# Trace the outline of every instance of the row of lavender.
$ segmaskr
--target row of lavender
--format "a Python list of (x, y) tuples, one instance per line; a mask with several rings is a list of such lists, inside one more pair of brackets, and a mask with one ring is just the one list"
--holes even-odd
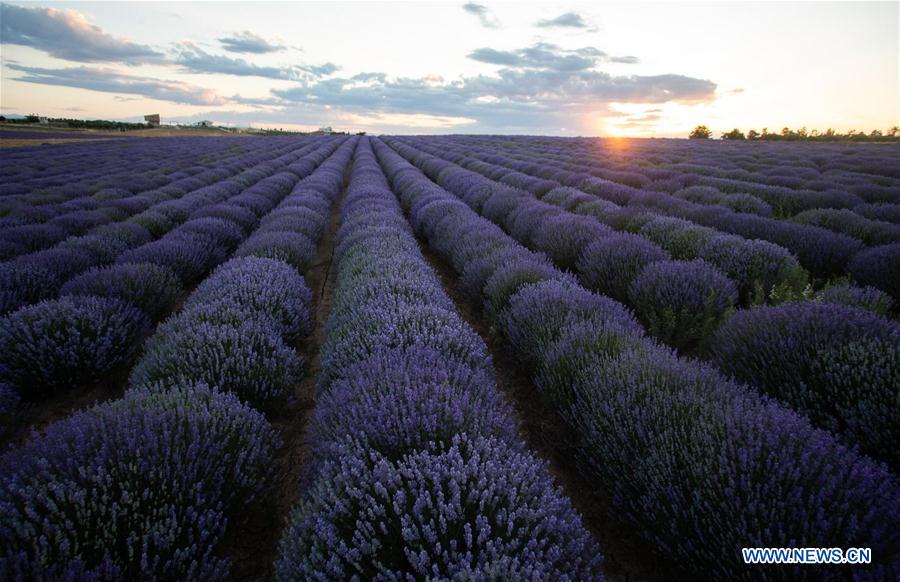
[[(8, 257), (46, 247), (74, 234), (80, 234), (92, 226), (115, 220), (118, 215), (136, 213), (150, 205), (141, 206), (142, 197), (126, 200), (136, 194), (179, 196), (189, 191), (229, 177), (267, 158), (258, 154), (290, 149), (297, 144), (259, 144), (228, 148), (212, 144), (209, 149), (186, 144), (168, 146), (154, 142), (144, 146), (107, 151), (87, 145), (82, 148), (70, 148), (68, 155), (61, 151), (21, 156), (12, 151), (0, 163), (0, 173), (4, 174), (4, 186), (15, 187), (25, 192), (20, 194), (10, 194), (0, 197), (0, 224), (4, 229), (2, 256)], [(35, 179), (26, 179), (19, 170), (28, 170), (39, 174)], [(255, 153), (255, 159), (243, 159)]]
[[(546, 138), (487, 137), (467, 136), (459, 140), (473, 145), (480, 144), (515, 155), (516, 150), (523, 146), (559, 161), (568, 161), (597, 177), (637, 188), (674, 194), (688, 187), (698, 187), (704, 202), (742, 207), (746, 202), (750, 211), (786, 217), (817, 208), (847, 209), (860, 216), (871, 218), (887, 214), (900, 219), (900, 173), (895, 146), (880, 144), (874, 145), (844, 144), (823, 145), (811, 148), (803, 144), (749, 144), (705, 143), (663, 140), (577, 140)], [(702, 193), (715, 194), (712, 190), (719, 191), (715, 201), (704, 197)]]
[[(893, 224), (876, 222), (857, 216), (846, 229), (833, 220), (789, 222), (776, 220), (750, 212), (745, 207), (731, 208), (694, 202), (693, 196), (679, 197), (660, 191), (644, 190), (594, 177), (589, 173), (590, 167), (575, 164), (563, 156), (544, 157), (540, 152), (524, 146), (515, 159), (496, 155), (479, 147), (472, 151), (480, 161), (469, 167), (517, 188), (524, 188), (537, 195), (544, 195), (557, 182), (600, 197), (602, 202), (581, 210), (621, 230), (637, 231), (658, 215), (670, 216), (694, 222), (691, 238), (705, 239), (699, 225), (753, 239), (761, 239), (780, 245), (796, 255), (804, 266), (816, 277), (828, 278), (849, 273), (862, 283), (873, 285), (896, 296), (898, 292), (896, 266), (900, 245), (900, 229)], [(874, 240), (879, 246), (866, 250), (863, 240)], [(896, 192), (900, 199), (900, 185), (889, 192)], [(581, 201), (571, 200), (574, 206)]]
[[(434, 183), (389, 147), (380, 142), (374, 147), (417, 232), (460, 273), (462, 286), (484, 302), (486, 313), (530, 372), (537, 387), (581, 437), (582, 472), (612, 493), (615, 518), (631, 523), (648, 542), (692, 575), (734, 578), (776, 575), (743, 565), (739, 548), (751, 546), (872, 546), (875, 564), (856, 574), (889, 580), (900, 567), (897, 533), (891, 522), (900, 509), (900, 482), (886, 467), (845, 446), (826, 431), (814, 429), (806, 419), (698, 362), (682, 358), (645, 336), (642, 329), (622, 305), (579, 287), (573, 277), (556, 269), (544, 256), (524, 249), (495, 225)], [(811, 568), (789, 570), (795, 576), (830, 576), (835, 572)]]
[[(0, 314), (55, 295), (66, 281), (92, 267), (108, 265), (135, 249), (169, 233), (190, 219), (206, 217), (225, 218), (245, 226), (255, 220), (251, 211), (232, 205), (223, 209), (222, 203), (245, 189), (285, 168), (296, 174), (309, 170), (301, 165), (293, 167), (305, 152), (315, 148), (311, 144), (297, 152), (298, 143), (274, 149), (265, 148), (231, 160), (203, 173), (176, 181), (164, 188), (112, 200), (109, 207), (126, 217), (117, 222), (104, 219), (97, 225), (94, 220), (76, 220), (71, 233), (48, 223), (2, 228), (0, 234), (30, 248), (52, 246), (0, 263)], [(70, 213), (79, 215), (81, 210)]]
[(554, 485), (546, 467), (527, 452), (517, 434), (513, 411), (498, 393), (491, 359), (481, 338), (463, 322), (423, 256), (366, 138), (357, 149), (347, 195), (343, 204), (335, 254), (337, 273), (335, 297), (321, 354), (322, 363), (313, 428), (315, 473), (283, 536), (276, 577), (281, 580), (392, 579), (598, 579), (599, 554), (569, 502)]
[(61, 201), (83, 196), (107, 188), (123, 188), (122, 177), (130, 179), (124, 187), (133, 192), (155, 187), (160, 177), (171, 172), (183, 172), (187, 175), (209, 168), (211, 162), (266, 147), (283, 147), (288, 141), (278, 143), (271, 141), (200, 139), (173, 139), (118, 142), (104, 142), (46, 146), (34, 149), (5, 149), (0, 164), (0, 177), (3, 181), (0, 190), (0, 208), (7, 210), (11, 201), (27, 200), (37, 205), (53, 206)]
[[(186, 289), (230, 254), (243, 241), (264, 213), (288, 192), (299, 176), (309, 172), (336, 143), (320, 148), (316, 145), (304, 146), (245, 171), (234, 180), (214, 188), (202, 188), (167, 205), (184, 223), (166, 232), (161, 238), (140, 245), (141, 238), (131, 238), (132, 248), (111, 234), (104, 238), (123, 243), (125, 250), (92, 255), (100, 265), (72, 278), (61, 287), (61, 298), (21, 307), (0, 319), (0, 346), (5, 355), (0, 365), (0, 381), (8, 409), (19, 396), (32, 400), (61, 389), (70, 389), (101, 380), (108, 373), (127, 360), (152, 321), (165, 314)], [(67, 275), (88, 267), (92, 262), (78, 263), (65, 248), (37, 253), (56, 257), (53, 262), (16, 261), (5, 273), (30, 274), (44, 296), (50, 296), (54, 288), (49, 282), (65, 281)], [(27, 287), (13, 277), (11, 295)]]
[[(875, 290), (843, 286), (827, 289), (816, 302), (789, 303), (781, 306), (734, 311), (739, 292), (752, 285), (772, 284), (784, 289), (785, 282), (806, 280), (792, 256), (773, 245), (727, 235), (709, 236), (704, 244), (673, 229), (668, 218), (651, 220), (636, 234), (617, 234), (590, 218), (570, 213), (535, 197), (393, 141), (397, 149), (476, 210), (524, 244), (551, 257), (558, 266), (574, 270), (584, 286), (630, 305), (651, 334), (683, 352), (705, 356), (723, 371), (764, 390), (810, 418), (817, 426), (834, 431), (895, 468), (900, 467), (900, 455), (893, 444), (900, 436), (900, 424), (896, 420), (897, 381), (900, 370), (900, 326), (881, 316), (890, 307), (891, 299)], [(685, 246), (703, 249), (699, 256), (684, 256)], [(555, 199), (553, 189), (543, 199)]]
[[(41, 578), (94, 579), (219, 579), (227, 576), (229, 563), (216, 550), (228, 526), (256, 496), (266, 491), (272, 471), (273, 454), (280, 444), (278, 434), (255, 407), (282, 401), (301, 372), (302, 360), (287, 344), (309, 332), (311, 294), (300, 272), (282, 259), (288, 238), (276, 239), (270, 248), (263, 242), (283, 234), (299, 242), (291, 257), (314, 254), (355, 143), (326, 140), (304, 158), (311, 175), (297, 182), (297, 174), (283, 171), (268, 189), (251, 188), (241, 200), (258, 213), (260, 225), (238, 249), (238, 257), (222, 265), (189, 296), (183, 309), (160, 326), (131, 375), (132, 388), (123, 398), (93, 407), (54, 424), (5, 455), (0, 463), (0, 504), (4, 517), (1, 528), (0, 578), (18, 580)], [(287, 226), (284, 220), (295, 216), (299, 219)], [(310, 265), (311, 255), (301, 261)]]

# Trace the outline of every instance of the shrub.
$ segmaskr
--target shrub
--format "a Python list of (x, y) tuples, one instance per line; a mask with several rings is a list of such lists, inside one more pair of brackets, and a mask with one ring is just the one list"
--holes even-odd
[(85, 297), (68, 297), (45, 301), (23, 308), (0, 319), (0, 353), (4, 354), (0, 375), (26, 398), (52, 391), (82, 385), (102, 379), (104, 375), (128, 359), (134, 349), (136, 340), (147, 330), (148, 324), (146, 317), (138, 308), (116, 299), (89, 296)]
[(72, 237), (61, 243), (60, 248), (80, 250), (88, 253), (93, 256), (95, 263), (99, 265), (107, 265), (112, 263), (116, 258), (120, 254), (129, 248), (125, 241), (119, 238), (109, 235), (86, 235), (78, 237)]
[(59, 275), (46, 267), (12, 262), (2, 262), (0, 266), (0, 316), (26, 305), (52, 296), (58, 290), (63, 281)]
[(238, 225), (247, 233), (257, 225), (257, 217), (251, 211), (239, 206), (231, 205), (224, 203), (201, 208), (191, 214), (192, 219), (207, 217), (222, 219), (230, 221)]
[(267, 327), (252, 319), (239, 326), (180, 320), (176, 318), (163, 324), (158, 332), (150, 341), (142, 357), (131, 373), (131, 385), (138, 386), (159, 382), (201, 382), (228, 392), (233, 392), (253, 406), (261, 407), (285, 398), (289, 387), (298, 381), (302, 368), (302, 359)]
[(225, 576), (228, 564), (214, 552), (226, 525), (224, 510), (246, 502), (267, 483), (273, 452), (278, 446), (276, 434), (260, 414), (238, 402), (237, 398), (198, 386), (184, 385), (162, 393), (147, 389), (129, 391), (124, 398), (81, 411), (52, 425), (0, 459), (0, 510), (5, 517), (0, 524), (0, 577), (7, 579), (210, 579)]
[(149, 242), (153, 239), (152, 235), (143, 227), (138, 224), (125, 221), (127, 222), (108, 224), (100, 226), (92, 230), (90, 234), (101, 236), (109, 236), (120, 240), (125, 243), (128, 248), (133, 248)]
[(335, 380), (341, 377), (355, 364), (384, 349), (397, 348), (419, 345), (431, 348), (463, 363), (474, 369), (492, 369), (492, 362), (483, 341), (459, 316), (456, 312), (438, 307), (411, 305), (407, 310), (398, 311), (373, 302), (359, 311), (356, 319), (348, 319), (344, 325), (330, 327), (328, 337), (321, 350), (320, 390), (325, 390)]
[(241, 307), (245, 315), (258, 314), (269, 317), (276, 325), (275, 330), (289, 343), (307, 335), (312, 330), (312, 316), (311, 312), (312, 294), (302, 276), (288, 264), (277, 260), (255, 257), (236, 258), (222, 265), (196, 288), (188, 300), (187, 307), (212, 302), (232, 302)]
[(894, 305), (892, 298), (884, 292), (870, 286), (860, 287), (845, 282), (828, 286), (814, 296), (816, 301), (827, 303), (833, 303), (861, 308), (886, 317)]
[(151, 263), (170, 268), (181, 278), (185, 285), (190, 285), (201, 277), (214, 265), (221, 261), (224, 257), (225, 252), (222, 247), (212, 244), (209, 240), (196, 236), (185, 234), (179, 237), (167, 237), (125, 252), (117, 260), (117, 264), (130, 263)]
[(586, 248), (576, 264), (579, 274), (584, 286), (620, 301), (627, 301), (628, 291), (633, 279), (650, 263), (670, 259), (669, 254), (658, 246), (644, 238), (633, 234), (621, 234), (609, 236), (593, 243)]
[[(632, 523), (642, 536), (693, 575), (725, 579), (756, 578), (764, 572), (746, 566), (740, 558), (741, 547), (812, 547), (825, 540), (838, 546), (874, 544), (887, 571), (897, 555), (885, 533), (894, 529), (888, 516), (896, 512), (900, 498), (895, 479), (886, 468), (842, 446), (828, 433), (813, 429), (803, 417), (728, 382), (712, 370), (645, 343), (636, 347), (621, 341), (586, 340), (584, 331), (574, 347), (566, 333), (548, 352), (548, 371), (538, 383), (542, 390), (573, 393), (563, 413), (583, 438), (580, 448), (587, 473), (608, 486), (616, 513)], [(810, 565), (787, 571), (794, 576), (813, 575)], [(563, 369), (565, 374), (555, 375), (553, 369)], [(825, 575), (828, 570), (816, 570), (815, 575)]]
[[(850, 441), (862, 445), (872, 456), (891, 460), (896, 468), (896, 447), (874, 448), (871, 443), (891, 434), (893, 422), (882, 424), (896, 406), (897, 390), (896, 375), (891, 376), (889, 362), (896, 362), (896, 354), (891, 355), (900, 341), (900, 325), (861, 309), (828, 303), (803, 302), (741, 311), (722, 325), (711, 341), (710, 357), (723, 370), (741, 380), (755, 385), (810, 417), (815, 424), (844, 433)], [(867, 358), (859, 356), (864, 345), (873, 351)]]
[(182, 293), (181, 281), (169, 268), (151, 263), (128, 263), (101, 268), (95, 268), (72, 279), (63, 286), (60, 295), (87, 296), (91, 295), (119, 299), (137, 306), (153, 319), (157, 319), (169, 310)]
[(783, 248), (763, 240), (747, 240), (736, 236), (723, 234), (712, 237), (699, 250), (698, 256), (718, 269), (734, 281), (737, 286), (742, 304), (758, 304), (778, 298), (788, 299), (802, 296), (808, 283), (808, 275), (800, 266), (795, 257)]
[(457, 433), (464, 433), (498, 437), (515, 449), (519, 443), (512, 408), (501, 397), (491, 376), (483, 369), (474, 370), (469, 366), (430, 348), (415, 345), (404, 348), (382, 350), (356, 364), (317, 398), (313, 432), (319, 456), (326, 458), (337, 456), (350, 438), (367, 450), (372, 450), (395, 462), (410, 452), (425, 450), (433, 452), (446, 450)]
[(599, 579), (597, 549), (568, 501), (554, 485), (544, 466), (533, 457), (512, 451), (496, 440), (456, 435), (449, 449), (438, 454), (419, 452), (393, 462), (373, 452), (349, 453), (324, 466), (308, 495), (294, 513), (282, 540), (275, 574), (278, 580), (375, 578), (398, 579), (404, 577), (455, 579)]
[(170, 236), (179, 236), (183, 233), (189, 235), (206, 237), (211, 243), (230, 249), (234, 248), (246, 238), (246, 233), (242, 227), (236, 223), (223, 218), (206, 217), (189, 220), (173, 231)]
[(733, 309), (738, 297), (737, 288), (733, 282), (715, 268), (701, 260), (689, 261), (661, 261), (649, 264), (633, 281), (629, 290), (629, 298), (639, 318), (651, 335), (680, 350), (691, 351), (705, 343), (709, 336)]
[(900, 300), (900, 243), (888, 244), (864, 250), (855, 255), (847, 268), (854, 279), (864, 285), (870, 285), (888, 293), (896, 300)]
[(526, 364), (533, 367), (550, 344), (557, 339), (561, 329), (575, 321), (590, 322), (599, 329), (614, 324), (631, 329), (638, 337), (644, 332), (631, 313), (622, 305), (607, 297), (596, 295), (570, 282), (558, 280), (549, 280), (525, 286), (512, 297), (509, 306), (502, 312), (497, 325), (515, 351)]
[[(36, 269), (42, 269), (52, 272), (62, 281), (97, 265), (97, 260), (90, 252), (79, 249), (57, 247), (17, 257), (15, 262)], [(59, 287), (55, 287), (52, 292), (57, 291)]]
[(554, 279), (575, 283), (574, 277), (563, 273), (543, 261), (528, 260), (512, 261), (496, 269), (484, 285), (483, 292), (487, 312), (496, 318), (508, 304), (510, 300), (522, 287), (526, 285)]
[(536, 248), (545, 253), (562, 269), (573, 270), (579, 257), (587, 245), (595, 241), (611, 235), (613, 231), (608, 227), (589, 217), (563, 215), (550, 218), (543, 223), (540, 229), (532, 234), (532, 240)]
[(713, 229), (699, 226), (685, 220), (669, 217), (657, 217), (644, 224), (638, 233), (667, 251), (674, 259), (689, 260), (697, 258), (702, 247), (717, 234)]
[(718, 189), (708, 186), (689, 186), (673, 193), (674, 197), (690, 201), (698, 204), (709, 205), (717, 204), (721, 202), (725, 195)]
[(773, 214), (773, 209), (769, 204), (757, 197), (750, 194), (741, 193), (727, 194), (719, 204), (738, 213), (743, 213), (754, 214), (763, 217), (771, 217)]
[(291, 265), (301, 273), (305, 273), (312, 265), (315, 260), (317, 252), (317, 245), (305, 235), (288, 232), (265, 232), (253, 236), (240, 246), (234, 256), (241, 257), (253, 256), (274, 259), (285, 262)]
[(795, 222), (819, 226), (851, 236), (864, 242), (869, 245), (874, 245), (894, 243), (900, 241), (900, 226), (887, 222), (865, 218), (848, 209), (818, 208), (801, 212), (790, 219)]

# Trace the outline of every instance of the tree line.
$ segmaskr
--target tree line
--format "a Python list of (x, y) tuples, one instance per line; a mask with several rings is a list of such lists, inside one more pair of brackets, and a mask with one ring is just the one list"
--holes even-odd
[[(745, 134), (738, 128), (722, 133), (720, 137), (724, 140), (754, 140), (777, 141), (877, 141), (900, 140), (900, 126), (894, 126), (884, 132), (875, 129), (868, 133), (852, 129), (845, 133), (841, 133), (830, 128), (823, 132), (815, 129), (809, 131), (805, 126), (795, 130), (785, 126), (780, 132), (770, 132), (767, 128), (763, 128), (761, 133), (752, 128)], [(713, 133), (706, 125), (697, 125), (688, 136), (691, 139), (709, 139), (713, 138)]]

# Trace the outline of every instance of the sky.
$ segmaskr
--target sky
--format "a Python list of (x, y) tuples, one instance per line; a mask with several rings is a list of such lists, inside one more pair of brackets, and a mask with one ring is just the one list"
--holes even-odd
[(779, 131), (782, 127), (870, 131), (900, 125), (900, 2), (630, 2), (626, 3), (400, 2), (159, 2), (3, 2), (0, 11), (0, 113), (134, 121), (158, 112), (164, 123), (210, 120), (220, 125), (308, 129), (329, 126), (339, 130), (379, 133), (512, 133), (521, 134), (684, 137), (696, 125), (705, 124), (717, 134), (733, 128)]

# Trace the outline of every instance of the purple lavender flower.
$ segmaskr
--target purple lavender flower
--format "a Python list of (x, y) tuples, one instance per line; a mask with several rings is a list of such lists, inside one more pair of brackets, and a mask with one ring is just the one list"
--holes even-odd
[(243, 400), (259, 408), (283, 399), (292, 385), (300, 378), (303, 360), (264, 324), (253, 319), (237, 326), (174, 318), (164, 323), (148, 344), (142, 357), (131, 373), (130, 381), (134, 387), (159, 382), (201, 382), (228, 392), (234, 392)]
[(649, 264), (669, 259), (668, 253), (653, 243), (642, 237), (631, 234), (622, 234), (606, 237), (587, 246), (576, 264), (580, 278), (586, 287), (621, 301), (627, 300), (628, 290), (633, 279)]
[(37, 396), (51, 391), (78, 386), (102, 379), (106, 373), (127, 360), (135, 347), (135, 342), (148, 329), (147, 317), (137, 308), (120, 300), (103, 297), (86, 296), (82, 297), (66, 297), (25, 307), (0, 319), (0, 353), (4, 354), (0, 372), (0, 376), (26, 397)]
[(170, 309), (182, 292), (181, 281), (170, 268), (151, 263), (127, 263), (101, 268), (92, 269), (68, 281), (60, 291), (60, 295), (85, 296), (98, 296), (118, 299), (139, 307), (152, 319), (157, 319)]
[(900, 242), (871, 248), (858, 253), (852, 260), (848, 268), (851, 275), (855, 280), (865, 285), (870, 285), (888, 293), (896, 300), (900, 300)]
[(898, 459), (891, 435), (896, 436), (897, 361), (900, 342), (900, 325), (863, 309), (830, 303), (803, 302), (740, 311), (720, 327), (711, 341), (710, 356), (722, 370), (756, 386), (807, 415), (818, 425), (845, 434), (850, 441), (862, 445), (868, 453), (891, 462), (896, 468)]
[(81, 411), (55, 424), (0, 459), (0, 510), (5, 517), (0, 524), (0, 577), (7, 579), (63, 578), (112, 580), (145, 578), (218, 579), (226, 575), (229, 564), (215, 553), (227, 522), (226, 512), (247, 502), (268, 482), (273, 451), (279, 446), (277, 436), (262, 416), (233, 397), (199, 386), (183, 385), (163, 392), (147, 389), (128, 392), (124, 398)]
[(645, 267), (632, 282), (629, 291), (629, 301), (634, 307), (638, 317), (651, 335), (680, 350), (689, 352), (704, 344), (710, 335), (733, 309), (738, 298), (737, 286), (718, 270), (701, 260), (689, 261), (657, 261)]
[(544, 466), (531, 456), (511, 450), (500, 441), (462, 434), (455, 436), (449, 449), (436, 454), (421, 451), (394, 462), (374, 452), (347, 452), (323, 467), (319, 477), (294, 513), (282, 540), (276, 575), (277, 580), (421, 577), (425, 578), (580, 579), (602, 579), (598, 569), (600, 555), (576, 512), (552, 481)]

